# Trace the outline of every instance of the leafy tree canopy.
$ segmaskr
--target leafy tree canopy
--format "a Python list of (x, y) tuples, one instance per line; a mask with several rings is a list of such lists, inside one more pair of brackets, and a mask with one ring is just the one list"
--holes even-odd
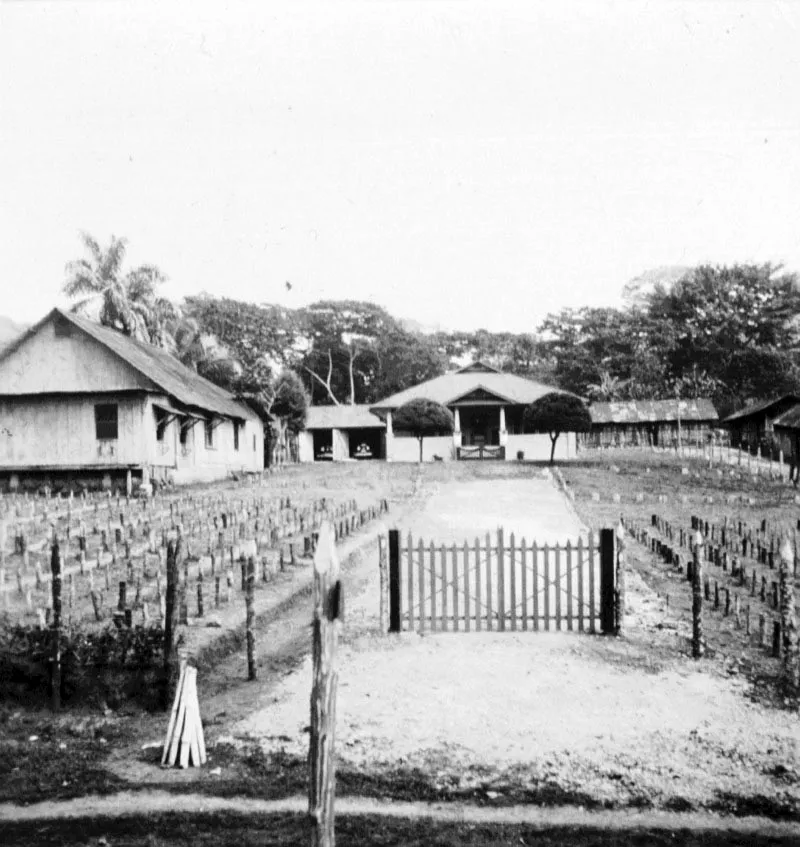
[(450, 411), (444, 406), (432, 400), (420, 398), (409, 401), (394, 411), (392, 417), (393, 428), (402, 431), (408, 432), (417, 437), (419, 444), (419, 461), (423, 461), (423, 438), (452, 433), (454, 426), (454, 420)]
[(585, 432), (590, 430), (592, 421), (588, 408), (581, 399), (573, 395), (560, 392), (551, 392), (541, 397), (526, 407), (523, 416), (523, 422), (526, 429), (531, 432), (549, 433), (551, 440), (551, 450), (550, 463), (554, 461), (555, 444), (558, 438), (563, 432)]

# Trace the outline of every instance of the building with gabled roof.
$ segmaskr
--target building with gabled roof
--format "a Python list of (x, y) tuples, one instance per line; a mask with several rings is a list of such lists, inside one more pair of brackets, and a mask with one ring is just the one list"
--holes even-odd
[[(448, 408), (454, 416), (455, 428), (453, 434), (424, 438), (424, 459), (481, 459), (488, 458), (512, 460), (519, 458), (538, 460), (549, 460), (551, 444), (548, 434), (525, 433), (523, 422), (524, 409), (539, 398), (558, 389), (514, 374), (505, 373), (481, 361), (476, 361), (453, 372), (447, 373), (395, 394), (371, 406), (371, 410), (386, 423), (386, 459), (398, 461), (416, 461), (418, 457), (418, 443), (406, 433), (393, 429), (392, 412), (409, 401), (421, 398), (432, 400)], [(565, 459), (576, 455), (575, 433), (565, 433), (557, 441), (555, 459)]]
[(24, 479), (81, 481), (100, 480), (106, 485), (120, 484), (130, 478), (181, 483), (222, 478), (232, 473), (260, 472), (264, 466), (264, 422), (256, 412), (229, 393), (197, 374), (163, 350), (57, 308), (11, 344), (0, 357), (0, 481), (12, 486)]
[[(800, 396), (788, 393), (749, 405), (725, 418), (722, 423), (728, 429), (732, 446), (741, 447), (755, 452), (759, 446), (766, 446), (766, 442), (775, 434), (779, 441), (782, 437), (775, 432), (775, 424), (785, 414), (800, 404)], [(780, 428), (785, 432), (787, 427)]]
[(369, 406), (357, 404), (310, 406), (307, 410), (305, 429), (298, 437), (299, 457), (301, 462), (319, 461), (364, 460), (384, 458), (385, 424), (381, 419), (371, 412)]
[(582, 437), (582, 442), (591, 446), (675, 446), (680, 438), (683, 444), (703, 444), (718, 420), (718, 414), (711, 400), (704, 398), (697, 399), (631, 400), (592, 403), (589, 408), (592, 421), (591, 431)]

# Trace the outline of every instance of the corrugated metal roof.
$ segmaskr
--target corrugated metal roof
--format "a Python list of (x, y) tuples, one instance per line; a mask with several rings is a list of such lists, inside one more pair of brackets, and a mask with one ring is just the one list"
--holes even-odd
[(800, 429), (800, 402), (799, 404), (789, 409), (773, 421), (773, 426), (777, 428)]
[(60, 315), (121, 358), (136, 370), (143, 374), (158, 387), (185, 406), (195, 407), (230, 417), (242, 419), (251, 418), (254, 414), (251, 410), (235, 401), (233, 395), (212, 383), (184, 365), (166, 351), (136, 340), (119, 332), (60, 309), (54, 309), (50, 316)]
[(716, 421), (719, 417), (710, 399), (701, 398), (694, 400), (659, 400), (617, 401), (593, 403), (589, 408), (593, 424), (604, 424), (608, 423), (627, 424), (666, 421), (677, 421), (679, 416), (682, 421)]
[(385, 423), (375, 415), (371, 413), (367, 405), (329, 405), (327, 406), (308, 406), (305, 429), (309, 430), (320, 429), (348, 429), (385, 428)]
[(748, 406), (741, 410), (730, 415), (722, 421), (726, 423), (748, 417), (763, 412), (769, 411), (771, 407), (778, 405), (787, 400), (796, 402), (800, 402), (800, 396), (790, 394), (787, 394)]
[(373, 405), (371, 409), (384, 411), (397, 408), (414, 399), (422, 398), (432, 400), (443, 405), (448, 405), (478, 389), (482, 389), (511, 404), (527, 405), (548, 393), (559, 391), (559, 389), (512, 374), (496, 372), (482, 372), (458, 371), (445, 374), (393, 395)]

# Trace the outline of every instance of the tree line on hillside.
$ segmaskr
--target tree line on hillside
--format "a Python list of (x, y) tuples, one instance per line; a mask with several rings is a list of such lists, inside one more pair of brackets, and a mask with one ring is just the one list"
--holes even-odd
[(587, 399), (606, 400), (710, 397), (723, 415), (749, 401), (800, 389), (800, 352), (798, 345), (800, 290), (797, 276), (773, 264), (686, 268), (669, 284), (658, 283), (623, 307), (565, 309), (548, 317), (529, 333), (493, 333), (486, 330), (424, 333), (408, 326), (376, 304), (358, 301), (321, 301), (296, 309), (270, 304), (258, 304), (200, 294), (175, 304), (158, 293), (165, 276), (152, 264), (124, 272), (125, 240), (113, 237), (106, 248), (86, 234), (83, 238), (88, 257), (68, 264), (64, 292), (76, 300), (75, 309), (140, 340), (161, 346), (209, 379), (238, 394), (258, 397), (281, 421), (286, 432), (302, 428), (306, 404), (371, 403), (477, 358), (495, 367), (562, 388)]

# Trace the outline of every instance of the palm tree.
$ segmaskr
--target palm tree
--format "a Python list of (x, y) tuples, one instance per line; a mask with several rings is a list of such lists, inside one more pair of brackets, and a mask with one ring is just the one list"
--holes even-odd
[(588, 386), (587, 393), (592, 399), (602, 401), (610, 401), (618, 399), (627, 382), (611, 375), (608, 371), (601, 371), (599, 383)]
[(95, 239), (87, 233), (80, 233), (89, 257), (69, 262), (66, 267), (67, 278), (62, 291), (70, 298), (80, 298), (72, 307), (73, 312), (81, 313), (94, 312), (102, 325), (111, 327), (140, 340), (165, 346), (165, 327), (169, 319), (175, 318), (175, 307), (164, 298), (157, 296), (157, 288), (166, 280), (160, 270), (153, 265), (143, 265), (124, 274), (122, 268), (127, 245), (126, 239), (112, 236), (109, 244), (104, 250)]

